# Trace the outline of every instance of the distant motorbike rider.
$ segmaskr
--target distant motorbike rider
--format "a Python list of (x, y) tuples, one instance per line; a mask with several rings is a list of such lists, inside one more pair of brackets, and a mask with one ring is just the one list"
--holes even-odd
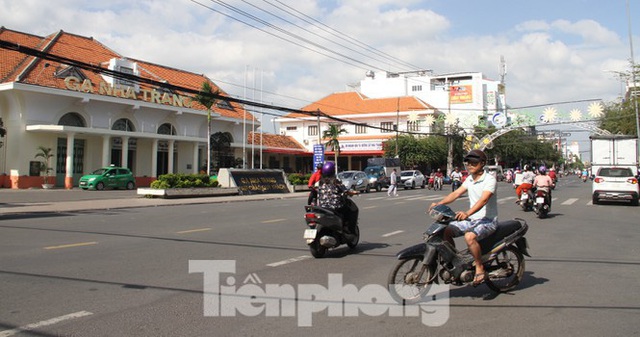
[(516, 203), (520, 203), (520, 198), (524, 190), (528, 190), (532, 188), (536, 175), (532, 172), (530, 167), (526, 164), (524, 167), (524, 174), (523, 172), (522, 182), (516, 189), (517, 198)]
[(452, 183), (452, 190), (457, 184), (457, 186), (461, 185), (463, 176), (462, 177), (462, 173), (459, 171), (459, 167), (456, 166), (450, 176)]
[(335, 175), (335, 166), (334, 162), (329, 161), (324, 163), (321, 170), (322, 178), (319, 185), (318, 192), (318, 206), (335, 212), (342, 217), (343, 222), (352, 234), (354, 228), (357, 223), (358, 215), (358, 209), (354, 202), (345, 196), (345, 193), (349, 195), (357, 195), (357, 191), (348, 190)]
[(316, 171), (312, 174), (308, 182), (308, 186), (310, 190), (309, 196), (308, 198), (307, 205), (311, 205), (316, 199), (317, 201), (317, 194), (318, 196), (317, 188), (322, 177), (322, 164), (318, 164), (316, 167)]
[(440, 188), (442, 187), (443, 183), (443, 177), (444, 177), (443, 173), (442, 173), (440, 168), (438, 168), (435, 174), (435, 178), (438, 182)]
[(551, 199), (552, 201), (551, 192), (552, 187), (554, 184), (552, 178), (547, 174), (547, 170), (545, 166), (540, 166), (538, 170), (538, 174), (534, 180), (533, 187), (543, 190), (547, 193), (547, 199), (546, 201), (550, 208), (551, 206)]
[(552, 180), (554, 183), (554, 185), (557, 181), (557, 176), (554, 168), (550, 168), (548, 174), (548, 175)]

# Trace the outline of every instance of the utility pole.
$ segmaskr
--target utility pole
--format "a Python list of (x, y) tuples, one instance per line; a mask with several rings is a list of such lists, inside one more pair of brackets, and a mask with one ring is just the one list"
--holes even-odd
[(445, 134), (447, 141), (448, 148), (447, 161), (447, 166), (445, 174), (449, 176), (453, 170), (453, 146), (451, 130), (450, 131), (451, 125), (447, 125), (446, 119), (451, 120), (451, 85), (452, 83), (450, 79), (447, 79), (448, 87), (447, 85), (448, 105), (448, 116), (445, 120)]
[[(640, 140), (640, 118), (638, 110), (638, 98), (639, 94), (636, 79), (636, 71), (635, 62), (634, 58), (632, 33), (631, 24), (631, 16), (629, 0), (627, 0), (626, 4), (627, 10), (628, 20), (629, 36), (630, 52), (631, 60), (630, 58), (631, 66), (631, 74), (633, 85), (633, 89), (630, 89), (630, 99), (633, 99), (634, 103), (635, 114), (636, 124), (636, 137)], [(638, 148), (637, 153), (640, 153), (640, 141), (636, 141)]]
[(399, 111), (400, 101), (400, 97), (398, 97), (397, 100), (397, 112), (396, 131), (395, 151), (396, 156), (394, 157), (399, 158), (399, 150), (398, 146), (399, 138)]

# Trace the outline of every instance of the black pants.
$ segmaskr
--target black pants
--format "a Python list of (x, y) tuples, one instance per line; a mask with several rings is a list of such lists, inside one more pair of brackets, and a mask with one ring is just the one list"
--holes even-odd
[(317, 203), (317, 201), (318, 193), (316, 188), (312, 188), (309, 194), (308, 198), (307, 205), (311, 205), (315, 200), (316, 205)]
[(341, 214), (343, 221), (348, 227), (349, 231), (353, 232), (355, 227), (358, 222), (359, 210), (357, 206), (351, 199), (347, 198), (345, 205), (337, 210), (338, 213)]

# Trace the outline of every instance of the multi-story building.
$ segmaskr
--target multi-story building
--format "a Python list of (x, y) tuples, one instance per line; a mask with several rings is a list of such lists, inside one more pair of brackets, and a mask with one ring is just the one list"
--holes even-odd
[[(101, 167), (112, 165), (128, 167), (135, 173), (137, 186), (146, 186), (159, 175), (166, 173), (197, 173), (206, 168), (208, 124), (207, 109), (193, 98), (193, 92), (198, 92), (205, 81), (224, 98), (229, 96), (206, 76), (120, 55), (94, 39), (61, 31), (44, 37), (11, 30), (0, 27), (0, 117), (7, 131), (0, 144), (0, 187), (25, 188), (40, 186), (42, 179), (36, 154), (39, 146), (53, 149), (55, 186), (70, 188), (77, 185), (80, 176)], [(260, 126), (241, 104), (219, 98), (211, 108), (211, 129), (212, 167), (237, 167), (245, 155), (251, 129), (245, 129), (246, 124)], [(304, 149), (292, 139), (264, 137), (266, 141), (258, 149), (293, 153)], [(246, 162), (260, 158), (256, 154)], [(116, 76), (123, 73), (137, 77)]]

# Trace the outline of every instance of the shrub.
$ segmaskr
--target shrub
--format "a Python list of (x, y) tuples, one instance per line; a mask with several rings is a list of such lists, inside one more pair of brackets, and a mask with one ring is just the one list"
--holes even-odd
[(166, 174), (162, 175), (156, 180), (151, 183), (150, 187), (154, 189), (181, 188), (215, 187), (219, 185), (218, 181), (215, 179), (210, 179), (209, 175), (199, 174)]
[(304, 185), (308, 184), (308, 182), (311, 176), (311, 174), (292, 173), (287, 176), (287, 177), (289, 181), (292, 185)]

